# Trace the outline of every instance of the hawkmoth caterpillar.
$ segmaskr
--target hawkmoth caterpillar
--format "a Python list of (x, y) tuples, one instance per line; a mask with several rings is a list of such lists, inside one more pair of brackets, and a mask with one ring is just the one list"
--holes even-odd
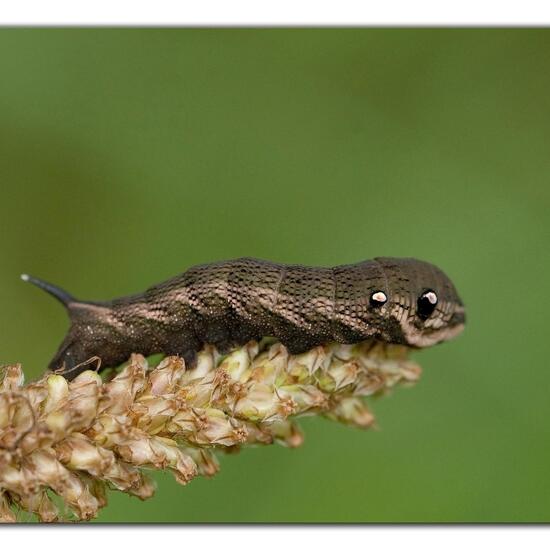
[(410, 258), (377, 258), (350, 265), (331, 267), (307, 267), (300, 265), (286, 265), (250, 258), (242, 258), (192, 267), (180, 275), (150, 288), (139, 294), (102, 302), (80, 301), (54, 285), (27, 275), (21, 277), (47, 291), (64, 304), (70, 317), (70, 329), (49, 366), (71, 378), (87, 367), (82, 364), (92, 357), (100, 357), (102, 367), (115, 366), (127, 360), (131, 353), (180, 355), (192, 366), (197, 352), (206, 344), (212, 344), (222, 351), (264, 337), (275, 337), (293, 354), (302, 353), (316, 346), (332, 342), (351, 344), (366, 340), (373, 340), (412, 347), (426, 347), (451, 338), (463, 330), (465, 320), (464, 307), (451, 280), (438, 268), (426, 262)]

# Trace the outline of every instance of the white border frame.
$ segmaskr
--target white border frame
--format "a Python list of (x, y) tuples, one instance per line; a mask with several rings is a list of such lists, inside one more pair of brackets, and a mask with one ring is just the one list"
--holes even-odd
[[(287, 26), (539, 26), (550, 24), (550, 2), (531, 0), (518, 2), (486, 0), (464, 0), (455, 3), (432, 0), (341, 0), (329, 2), (325, 0), (279, 0), (271, 3), (260, 0), (204, 0), (196, 2), (181, 0), (98, 0), (88, 3), (71, 0), (17, 0), (3, 2), (0, 18), (0, 25), (7, 26)], [(97, 550), (98, 543), (109, 547), (153, 550), (161, 547), (212, 548), (224, 550), (268, 550), (288, 546), (299, 549), (348, 547), (405, 548), (412, 550), (489, 548), (498, 546), (499, 550), (524, 547), (534, 550), (548, 548), (549, 528), (502, 527), (380, 526), (321, 526), (315, 527), (293, 526), (150, 526), (102, 526), (81, 524), (75, 527), (52, 528), (48, 526), (7, 526), (1, 530), (2, 547), (9, 548), (24, 545), (33, 548), (41, 548)]]
[(524, 0), (520, 1), (500, 0), (463, 0), (452, 2), (441, 0), (202, 0), (98, 0), (87, 2), (71, 0), (4, 0), (0, 12), (0, 25), (56, 25), (195, 26), (296, 26), (300, 25), (345, 26), (363, 25), (380, 26), (405, 26), (476, 25), (535, 26), (550, 24), (550, 2), (543, 0)]

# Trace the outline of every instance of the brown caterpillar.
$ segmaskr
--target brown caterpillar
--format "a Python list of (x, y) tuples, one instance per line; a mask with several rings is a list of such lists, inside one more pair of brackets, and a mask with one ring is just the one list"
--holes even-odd
[(333, 341), (348, 344), (370, 339), (413, 347), (426, 347), (451, 338), (463, 330), (465, 320), (464, 307), (451, 281), (441, 270), (431, 264), (413, 259), (382, 258), (331, 268), (285, 265), (249, 258), (243, 258), (197, 266), (140, 294), (104, 302), (80, 301), (53, 285), (26, 275), (22, 277), (49, 292), (66, 306), (71, 322), (70, 329), (49, 366), (52, 370), (62, 370), (70, 379), (86, 368), (82, 363), (92, 357), (100, 357), (102, 367), (115, 366), (127, 360), (131, 353), (181, 355), (192, 366), (196, 353), (208, 342), (222, 351), (264, 337), (275, 337), (294, 355)]

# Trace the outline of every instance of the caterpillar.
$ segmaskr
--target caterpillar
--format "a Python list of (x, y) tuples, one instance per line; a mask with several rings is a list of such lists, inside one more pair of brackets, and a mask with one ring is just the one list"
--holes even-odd
[(335, 342), (350, 344), (371, 340), (417, 348), (427, 347), (452, 338), (463, 330), (465, 321), (464, 307), (451, 280), (439, 269), (430, 263), (410, 258), (391, 258), (381, 257), (351, 265), (332, 267), (308, 267), (300, 265), (285, 265), (252, 258), (243, 258), (195, 266), (167, 281), (151, 287), (139, 294), (102, 302), (82, 301), (50, 283), (27, 275), (21, 277), (48, 292), (66, 307), (71, 323), (69, 330), (48, 367), (72, 378), (86, 368), (85, 362), (92, 357), (99, 357), (102, 368), (119, 365), (128, 359), (131, 353), (181, 355), (191, 367), (204, 344), (212, 344), (223, 352), (252, 340), (270, 337), (277, 339), (293, 354), (299, 354), (319, 345)]

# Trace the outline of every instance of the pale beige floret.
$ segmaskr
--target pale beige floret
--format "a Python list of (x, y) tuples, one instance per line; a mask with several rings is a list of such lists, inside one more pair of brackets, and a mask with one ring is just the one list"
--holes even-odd
[(223, 357), (211, 346), (199, 353), (197, 367), (188, 371), (180, 358), (168, 357), (152, 370), (143, 356), (135, 355), (124, 369), (108, 382), (95, 372), (86, 370), (71, 382), (56, 374), (46, 375), (36, 382), (25, 385), (20, 365), (4, 367), (0, 390), (0, 521), (11, 522), (26, 518), (21, 512), (32, 512), (42, 521), (92, 519), (107, 502), (107, 489), (123, 491), (145, 500), (154, 494), (154, 484), (145, 474), (147, 469), (170, 469), (179, 483), (186, 484), (197, 475), (213, 476), (219, 468), (214, 451), (218, 449), (237, 449), (243, 445), (279, 443), (291, 447), (299, 446), (304, 438), (292, 419), (307, 414), (319, 414), (346, 424), (367, 428), (373, 425), (374, 417), (363, 401), (363, 397), (382, 392), (400, 382), (415, 382), (420, 373), (419, 366), (407, 360), (407, 348), (366, 343), (353, 346), (334, 344), (316, 348), (304, 354), (291, 356), (279, 342), (250, 343)]

